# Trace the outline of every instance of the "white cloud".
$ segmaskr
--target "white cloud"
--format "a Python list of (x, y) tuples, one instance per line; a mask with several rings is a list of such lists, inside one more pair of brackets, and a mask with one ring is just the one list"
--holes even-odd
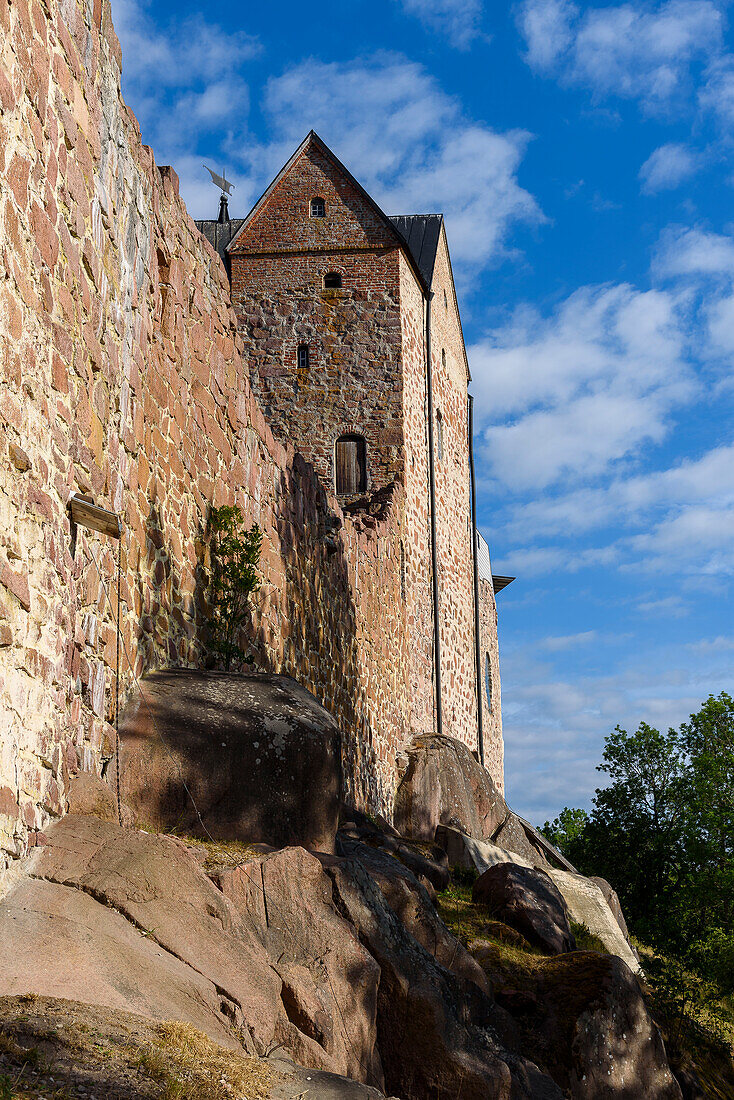
[(689, 609), (680, 596), (676, 595), (672, 595), (667, 597), (651, 600), (640, 601), (637, 605), (637, 609), (644, 614), (663, 615), (661, 616), (678, 618), (682, 617), (688, 613)]
[[(529, 136), (521, 131), (498, 132), (465, 116), (458, 101), (448, 95), (422, 66), (397, 54), (381, 53), (370, 58), (330, 63), (309, 59), (269, 82), (264, 107), (275, 139), (260, 153), (271, 169), (284, 160), (312, 126), (389, 214), (436, 210), (445, 212), (453, 257), (478, 266), (491, 262), (503, 254), (503, 242), (510, 227), (519, 221), (537, 222), (543, 218), (533, 197), (518, 184), (517, 173)], [(329, 97), (319, 94), (324, 87), (331, 89)]]
[(657, 148), (645, 162), (640, 169), (639, 175), (642, 182), (642, 188), (646, 193), (653, 194), (663, 190), (676, 188), (683, 182), (695, 175), (701, 165), (700, 157), (688, 147), (682, 144), (668, 143)]
[(526, 42), (527, 50), (526, 58), (531, 68), (541, 72), (550, 72), (572, 44), (574, 38), (572, 27), (578, 13), (576, 6), (566, 0), (529, 0), (520, 7), (518, 22)]
[(652, 113), (665, 112), (692, 87), (694, 65), (711, 63), (721, 51), (723, 17), (718, 6), (710, 0), (671, 0), (655, 5), (642, 3), (581, 9), (560, 0), (526, 0), (520, 9), (519, 24), (526, 41), (528, 63), (538, 71), (557, 76), (562, 83), (587, 87), (598, 97), (613, 96), (639, 99), (644, 109)]
[(561, 636), (549, 636), (541, 640), (538, 647), (551, 653), (562, 651), (578, 645), (585, 646), (598, 640), (598, 636), (596, 630), (592, 630), (569, 635)]
[[(203, 158), (221, 171), (226, 151), (245, 147), (251, 92), (241, 73), (242, 65), (262, 52), (258, 39), (241, 30), (229, 31), (197, 14), (161, 25), (150, 15), (150, 4), (142, 0), (114, 0), (113, 15), (123, 54), (123, 93), (139, 120), (144, 141), (152, 145), (158, 164), (172, 163), (180, 176), (182, 193), (193, 216), (215, 215), (218, 201), (202, 165)], [(252, 184), (230, 151), (226, 166), (228, 178), (235, 184), (238, 201), (245, 207), (252, 194)]]
[(711, 62), (707, 74), (707, 78), (699, 93), (699, 102), (703, 108), (718, 117), (723, 124), (730, 125), (734, 119), (734, 57), (730, 54), (725, 54)]
[(669, 430), (669, 411), (690, 395), (693, 383), (684, 355), (685, 335), (674, 294), (652, 290), (645, 292), (624, 285), (582, 288), (560, 305), (552, 317), (546, 319), (526, 307), (516, 311), (509, 324), (492, 332), (469, 351), (477, 403), (477, 420), (482, 427), (481, 450), (489, 475), (514, 488), (546, 487), (555, 483), (599, 475), (620, 459), (637, 453), (646, 442), (659, 442)]
[(734, 239), (697, 228), (671, 227), (663, 233), (653, 263), (653, 271), (656, 276), (666, 278), (713, 276), (734, 277)]
[(417, 17), (430, 29), (445, 37), (450, 44), (460, 49), (466, 49), (480, 33), (480, 25), (482, 10), (481, 0), (402, 0), (402, 5), (406, 13)]
[(734, 444), (727, 444), (712, 449), (697, 459), (687, 459), (667, 469), (630, 477), (616, 478), (605, 486), (583, 488), (558, 496), (536, 499), (515, 506), (505, 528), (506, 534), (518, 536), (532, 531), (535, 536), (578, 535), (596, 529), (619, 524), (632, 528), (650, 522), (650, 517), (657, 511), (677, 510), (703, 504), (721, 507), (734, 506)]

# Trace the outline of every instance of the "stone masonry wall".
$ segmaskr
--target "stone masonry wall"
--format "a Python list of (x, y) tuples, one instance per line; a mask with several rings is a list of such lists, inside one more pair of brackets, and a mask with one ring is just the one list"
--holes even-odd
[(434, 443), (436, 495), (437, 549), (439, 580), (439, 614), (441, 634), (443, 732), (462, 741), (473, 751), (477, 749), (477, 715), (471, 502), (468, 426), (467, 368), (458, 309), (455, 297), (445, 230), (442, 226), (432, 283), (431, 339), (433, 372)]
[[(504, 749), (502, 725), (501, 693), (496, 603), (491, 581), (480, 579), (479, 584), (481, 675), (481, 692), (483, 723), (484, 763), (500, 792), (504, 795)], [(487, 686), (491, 695), (491, 706), (488, 695)]]
[(259, 667), (293, 674), (333, 711), (344, 728), (348, 794), (362, 805), (390, 813), (396, 747), (405, 737), (408, 720), (401, 578), (402, 504), (397, 486), (372, 516), (347, 519), (300, 455), (274, 438), (249, 387), (224, 268), (188, 218), (172, 170), (158, 168), (119, 92), (120, 53), (106, 0), (0, 0), (0, 695), (0, 861), (21, 854), (51, 819), (64, 812), (67, 778), (78, 769), (99, 770), (111, 753), (116, 635), (105, 588), (114, 602), (118, 544), (80, 529), (73, 543), (67, 508), (72, 491), (85, 492), (123, 517), (121, 593), (124, 646), (120, 686), (123, 699), (133, 676), (166, 664), (199, 664), (206, 570), (206, 517), (209, 504), (236, 501), (264, 530), (262, 600), (252, 619), (253, 642)]
[[(283, 438), (289, 439), (313, 464), (326, 485), (335, 487), (334, 454), (336, 440), (345, 433), (364, 435), (367, 448), (367, 492), (383, 488), (402, 475), (401, 343), (398, 262), (399, 252), (392, 232), (314, 139), (308, 142), (233, 241), (231, 257), (232, 298), (247, 347), (251, 384), (271, 423)], [(342, 275), (342, 289), (324, 289), (322, 280), (329, 271)], [(309, 369), (297, 369), (298, 344), (309, 346)], [(317, 196), (325, 203), (325, 217), (310, 217), (310, 201)]]
[[(241, 276), (236, 301), (241, 333), (246, 343), (252, 391), (258, 396), (268, 421), (283, 438), (288, 439), (312, 462), (324, 485), (335, 489), (334, 457), (336, 440), (343, 434), (357, 433), (365, 437), (367, 451), (367, 493), (386, 486), (402, 475), (402, 443), (399, 310), (396, 296), (389, 291), (349, 289), (325, 290), (318, 285), (298, 285), (290, 290), (273, 290), (254, 279), (252, 291), (245, 291)], [(304, 343), (309, 347), (309, 368), (298, 369), (297, 348)], [(284, 260), (283, 266), (299, 266), (298, 277), (307, 278), (300, 266)]]

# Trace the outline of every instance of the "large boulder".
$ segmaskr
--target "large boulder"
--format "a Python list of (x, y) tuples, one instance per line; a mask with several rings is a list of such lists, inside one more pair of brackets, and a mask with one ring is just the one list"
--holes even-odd
[(628, 929), (620, 901), (616, 892), (608, 881), (598, 876), (592, 876), (590, 880), (598, 886), (602, 893), (606, 902), (610, 909), (623, 935), (629, 944), (630, 939)]
[(547, 874), (541, 870), (512, 863), (497, 863), (482, 874), (473, 885), (472, 900), (487, 907), (494, 918), (507, 924), (523, 934), (529, 942), (552, 954), (574, 950), (576, 945), (570, 926), (568, 911), (562, 896)]
[(476, 761), (468, 748), (456, 739), (442, 735), (423, 735), (414, 739), (407, 751), (408, 765), (396, 793), (394, 816), (395, 826), (401, 834), (430, 843), (434, 841), (438, 825), (449, 826), (479, 840), (491, 839), (507, 816), (508, 810), (505, 802), (495, 786), (488, 771)]
[(535, 867), (547, 869), (550, 865), (543, 852), (539, 850), (533, 842), (522, 820), (512, 812), (508, 812), (505, 819), (492, 838), (493, 842), (501, 848), (520, 857), (520, 861)]
[(278, 847), (293, 844), (328, 852), (334, 850), (341, 787), (340, 736), (336, 722), (309, 692), (288, 677), (256, 673), (234, 674), (188, 670), (168, 670), (147, 675), (123, 712), (121, 723), (121, 778), (123, 798), (141, 821), (159, 830), (174, 829), (224, 839), (264, 842)]
[(634, 973), (640, 970), (639, 962), (623, 933), (597, 881), (556, 869), (549, 869), (548, 873), (564, 900), (572, 920), (587, 927), (591, 933), (595, 935), (609, 952), (622, 958)]

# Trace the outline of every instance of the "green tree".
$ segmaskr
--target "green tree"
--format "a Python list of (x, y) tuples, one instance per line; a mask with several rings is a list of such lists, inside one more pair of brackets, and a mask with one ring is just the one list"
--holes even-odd
[(208, 624), (210, 650), (222, 661), (227, 672), (233, 663), (237, 666), (252, 661), (242, 644), (242, 634), (249, 620), (251, 595), (261, 586), (258, 570), (263, 536), (257, 524), (246, 529), (242, 510), (236, 506), (211, 507), (209, 518), (211, 572), (209, 594), (211, 612)]
[(718, 697), (709, 696), (699, 712), (690, 716), (690, 721), (681, 725), (681, 738), (689, 761), (687, 854), (695, 875), (694, 906), (693, 919), (695, 928), (701, 930), (718, 928), (722, 935), (734, 934), (734, 699), (723, 691)]
[(540, 830), (547, 838), (570, 862), (579, 867), (585, 862), (585, 853), (589, 820), (589, 814), (583, 809), (564, 807), (557, 818), (550, 822), (546, 821)]

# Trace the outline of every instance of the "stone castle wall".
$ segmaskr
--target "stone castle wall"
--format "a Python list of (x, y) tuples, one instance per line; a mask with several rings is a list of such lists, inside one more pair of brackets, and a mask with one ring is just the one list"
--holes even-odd
[(436, 489), (437, 545), (443, 713), (443, 732), (462, 741), (473, 751), (477, 750), (477, 718), (475, 636), (467, 384), (468, 374), (460, 321), (454, 290), (445, 231), (442, 226), (432, 283), (431, 335), (434, 423), (434, 460)]
[(19, 856), (51, 819), (64, 812), (68, 775), (78, 769), (99, 770), (111, 751), (116, 637), (105, 585), (114, 603), (118, 544), (81, 529), (73, 542), (67, 504), (77, 490), (123, 516), (121, 600), (124, 647), (120, 688), (123, 699), (135, 674), (163, 665), (201, 662), (206, 575), (206, 520), (209, 504), (237, 501), (264, 530), (262, 594), (253, 617), (253, 644), (260, 667), (294, 674), (335, 713), (347, 735), (344, 758), (351, 798), (389, 813), (396, 750), (408, 727), (407, 666), (401, 587), (401, 489), (385, 495), (376, 514), (349, 520), (294, 449), (275, 439), (250, 388), (224, 269), (192, 223), (179, 196), (175, 173), (156, 164), (119, 92), (120, 54), (107, 2), (0, 0), (0, 382), (0, 854)]
[(496, 603), (492, 584), (489, 580), (479, 579), (481, 685), (481, 696), (483, 725), (484, 763), (500, 792), (504, 795), (504, 746), (502, 725), (501, 692)]

